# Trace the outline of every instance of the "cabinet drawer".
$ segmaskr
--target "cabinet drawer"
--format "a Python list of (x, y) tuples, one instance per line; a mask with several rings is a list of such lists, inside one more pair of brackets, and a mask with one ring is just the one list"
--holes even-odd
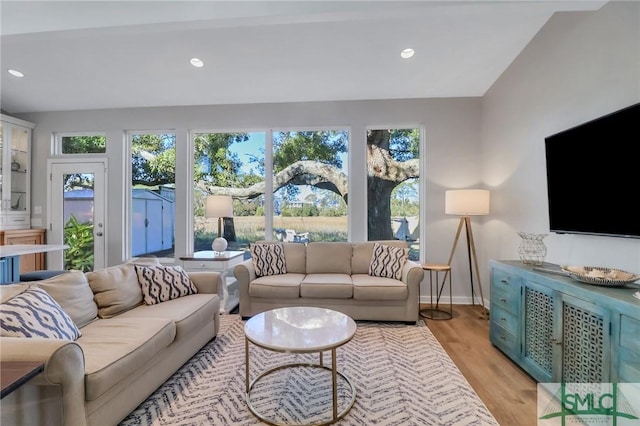
[(30, 220), (28, 215), (2, 215), (0, 222), (1, 225), (5, 226), (9, 229), (28, 229), (30, 226)]
[(520, 279), (510, 277), (509, 275), (502, 273), (498, 274), (496, 270), (492, 281), (491, 294), (491, 302), (501, 308), (514, 314), (517, 314), (520, 301)]
[(508, 355), (514, 359), (518, 357), (519, 349), (519, 344), (518, 339), (516, 336), (494, 322), (492, 322), (490, 326), (490, 339), (491, 343), (500, 349)]
[(492, 322), (499, 326), (504, 328), (511, 333), (518, 335), (519, 320), (517, 316), (499, 307), (494, 303), (491, 307), (490, 317)]
[(625, 315), (620, 315), (620, 346), (627, 348), (636, 353), (640, 358), (640, 321)]
[(222, 262), (212, 261), (199, 261), (192, 260), (188, 261), (183, 261), (183, 268), (188, 271), (193, 270), (201, 270), (220, 271), (224, 271), (224, 265)]

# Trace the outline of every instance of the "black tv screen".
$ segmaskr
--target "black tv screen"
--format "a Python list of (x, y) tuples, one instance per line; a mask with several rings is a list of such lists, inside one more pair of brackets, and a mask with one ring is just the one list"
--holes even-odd
[(545, 146), (550, 232), (640, 238), (640, 212), (636, 206), (640, 199), (640, 126), (640, 103), (638, 103), (545, 138)]

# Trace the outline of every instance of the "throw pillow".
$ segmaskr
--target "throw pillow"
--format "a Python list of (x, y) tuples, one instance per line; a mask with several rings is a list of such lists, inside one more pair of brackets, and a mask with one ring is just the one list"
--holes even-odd
[(97, 318), (98, 308), (94, 301), (94, 297), (85, 274), (81, 271), (77, 270), (71, 270), (44, 280), (31, 282), (31, 284), (45, 290), (62, 308), (80, 329)]
[(391, 278), (400, 280), (402, 277), (402, 271), (405, 263), (409, 256), (409, 249), (407, 248), (396, 247), (375, 243), (372, 253), (369, 269), (369, 275), (373, 276)]
[(72, 320), (52, 297), (43, 289), (36, 287), (29, 287), (25, 291), (0, 305), (1, 335), (7, 337), (36, 337), (60, 339), (77, 340), (82, 334)]
[(279, 243), (265, 243), (263, 244), (252, 244), (250, 250), (255, 271), (257, 276), (263, 276), (287, 274), (283, 245)]
[(197, 289), (185, 271), (180, 266), (149, 266), (135, 265), (136, 272), (142, 291), (144, 304), (152, 305), (192, 294), (197, 294)]

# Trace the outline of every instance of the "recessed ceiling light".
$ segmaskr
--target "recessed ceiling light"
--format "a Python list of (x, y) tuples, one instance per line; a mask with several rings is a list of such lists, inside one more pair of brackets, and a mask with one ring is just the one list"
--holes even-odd
[(12, 75), (20, 78), (24, 77), (24, 74), (18, 70), (10, 69), (7, 71)]
[(190, 61), (190, 62), (194, 67), (198, 67), (199, 68), (204, 66), (204, 62), (201, 59), (197, 58), (192, 58)]
[(410, 48), (405, 48), (407, 49), (403, 49), (400, 54), (402, 58), (407, 59), (412, 57), (413, 55), (414, 57), (415, 52), (414, 50)]

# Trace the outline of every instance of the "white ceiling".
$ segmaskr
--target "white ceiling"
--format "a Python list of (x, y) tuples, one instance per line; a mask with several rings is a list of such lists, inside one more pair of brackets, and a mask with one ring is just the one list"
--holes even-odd
[[(555, 11), (598, 10), (607, 1), (425, 1), (240, 1), (0, 1), (1, 27), (0, 97), (3, 113), (133, 107), (312, 101), (482, 96)], [(398, 53), (408, 46), (416, 50), (414, 58), (402, 60)], [(193, 56), (204, 60), (206, 66), (197, 70), (188, 63)], [(17, 78), (6, 73), (10, 67), (24, 72), (25, 78)]]

